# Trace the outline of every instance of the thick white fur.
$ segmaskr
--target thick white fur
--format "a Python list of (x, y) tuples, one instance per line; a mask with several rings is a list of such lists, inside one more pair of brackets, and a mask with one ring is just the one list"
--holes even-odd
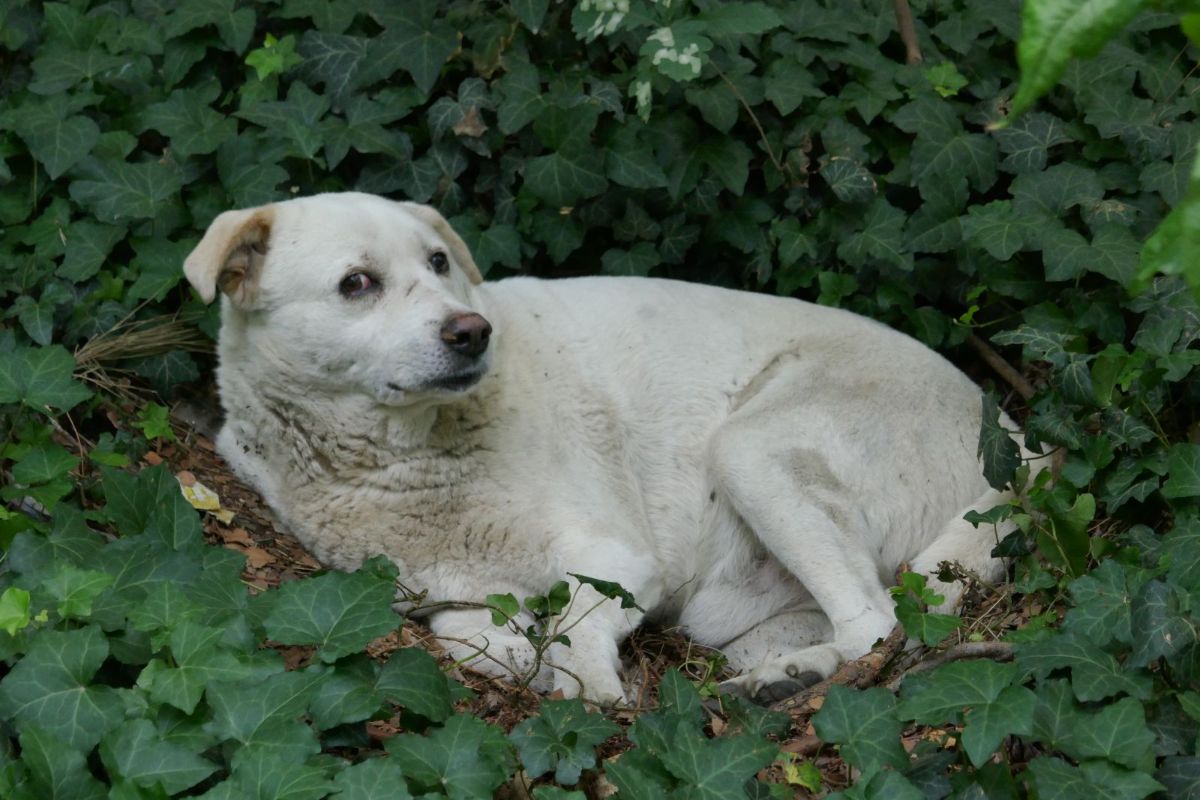
[[(988, 556), (996, 533), (961, 521), (965, 510), (990, 507), (1004, 498), (983, 480), (975, 454), (981, 408), (978, 388), (943, 358), (906, 336), (857, 315), (794, 300), (663, 280), (598, 278), (549, 281), (521, 278), (479, 284), (468, 254), (433, 210), (361, 194), (327, 194), (221, 216), (186, 265), (188, 278), (208, 298), (231, 250), (248, 215), (270, 230), (250, 250), (250, 272), (224, 302), (218, 378), (227, 419), (217, 447), (239, 475), (259, 489), (289, 529), (325, 564), (345, 570), (380, 552), (395, 560), (407, 587), (429, 590), (429, 600), (480, 601), (489, 593), (541, 594), (570, 571), (622, 583), (653, 616), (679, 622), (699, 642), (723, 649), (746, 674), (735, 682), (748, 693), (828, 676), (842, 660), (860, 656), (895, 624), (887, 588), (901, 562), (928, 573), (950, 559), (994, 579), (1001, 565)], [(609, 701), (621, 697), (617, 645), (642, 619), (608, 602), (582, 620), (550, 657), (584, 683), (556, 670), (552, 681), (567, 694)], [(447, 316), (474, 310), (495, 327), (484, 379), (468, 392), (426, 388), (429, 382), (462, 371), (438, 336)], [(446, 609), (429, 619), (435, 634), (488, 644), (490, 655), (519, 666), (530, 659), (524, 641), (498, 635), (483, 612)], [(383, 282), (378, 296), (349, 300), (337, 292), (343, 276), (365, 266)], [(451, 255), (451, 273), (439, 277), (427, 264), (433, 249)], [(574, 608), (588, 609), (591, 589)]]

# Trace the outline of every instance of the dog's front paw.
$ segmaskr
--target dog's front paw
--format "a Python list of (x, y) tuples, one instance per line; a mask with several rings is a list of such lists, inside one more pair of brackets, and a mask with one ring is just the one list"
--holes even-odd
[(579, 697), (600, 706), (606, 707), (627, 704), (627, 700), (620, 678), (615, 672), (608, 670), (572, 670), (571, 675), (560, 669), (555, 671), (554, 687), (565, 698)]
[(768, 661), (747, 674), (722, 682), (720, 686), (722, 693), (742, 697), (760, 704), (772, 704), (792, 696), (817, 683), (833, 674), (842, 661), (841, 655), (833, 646), (825, 644), (811, 647)]

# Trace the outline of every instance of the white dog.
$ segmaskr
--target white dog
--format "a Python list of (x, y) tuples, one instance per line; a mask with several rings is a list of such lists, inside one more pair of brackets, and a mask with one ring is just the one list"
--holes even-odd
[[(218, 379), (227, 419), (217, 446), (239, 476), (258, 488), (285, 524), (323, 564), (348, 570), (376, 553), (395, 560), (405, 585), (427, 589), (432, 600), (481, 602), (487, 593), (541, 594), (570, 572), (620, 582), (652, 616), (679, 622), (697, 642), (722, 649), (744, 675), (731, 683), (740, 691), (768, 701), (831, 674), (843, 660), (861, 656), (896, 623), (887, 588), (901, 562), (928, 574), (948, 560), (995, 579), (1002, 565), (989, 556), (996, 533), (963, 522), (965, 511), (990, 508), (1006, 498), (986, 485), (975, 453), (982, 409), (979, 388), (943, 358), (906, 336), (855, 314), (793, 300), (663, 280), (592, 277), (551, 282), (521, 277), (485, 284), (462, 240), (433, 208), (365, 194), (324, 194), (219, 215), (185, 264), (186, 277), (206, 302), (224, 293)], [(567, 646), (552, 647), (553, 682), (566, 693), (610, 702), (622, 697), (617, 644), (640, 623), (641, 614), (609, 602), (579, 620)], [(436, 611), (428, 624), (464, 657), (475, 642), (506, 663), (526, 667), (533, 656), (525, 640), (494, 629), (485, 610)], [(584, 585), (574, 615), (593, 606), (594, 590)]]

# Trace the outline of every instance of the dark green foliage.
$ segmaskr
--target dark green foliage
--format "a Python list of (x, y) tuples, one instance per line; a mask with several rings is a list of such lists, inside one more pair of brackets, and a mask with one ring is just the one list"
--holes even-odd
[[(960, 358), (970, 335), (989, 341), (1036, 379), (1027, 408), (986, 395), (978, 444), (989, 482), (1027, 488), (1024, 500), (970, 516), (977, 524), (1016, 523), (1001, 551), (1017, 559), (1017, 588), (1069, 606), (1060, 630), (1048, 626), (1055, 609), (1020, 634), (1015, 665), (950, 664), (905, 686), (899, 704), (884, 690), (832, 692), (815, 725), (863, 775), (847, 796), (1131, 797), (1196, 794), (1200, 661), (1195, 604), (1200, 588), (1200, 447), (1194, 441), (1200, 309), (1185, 282), (1138, 271), (1192, 274), (1196, 247), (1196, 76), (1174, 16), (1137, 12), (1135, 0), (1112, 0), (1076, 17), (1068, 0), (1027, 2), (1026, 19), (1044, 24), (1018, 52), (1019, 4), (912, 1), (924, 64), (904, 65), (892, 5), (884, 0), (657, 3), (632, 0), (627, 14), (585, 3), (239, 1), (14, 3), (0, 9), (0, 409), (1, 440), (0, 579), (0, 795), (18, 798), (201, 795), (208, 798), (491, 796), (519, 765), (513, 744), (496, 729), (453, 711), (461, 692), (424, 652), (399, 650), (382, 666), (359, 652), (370, 639), (392, 629), (390, 564), (296, 582), (248, 603), (238, 555), (205, 547), (197, 518), (167, 471), (120, 472), (171, 430), (162, 411), (147, 411), (136, 434), (103, 432), (91, 452), (72, 450), (58, 431), (101, 418), (97, 362), (75, 363), (75, 348), (122, 322), (178, 313), (212, 337), (217, 319), (181, 283), (181, 261), (217, 212), (319, 191), (354, 189), (432, 203), (449, 216), (491, 278), (516, 273), (658, 275), (799, 296), (874, 316)], [(641, 716), (627, 734), (637, 746), (604, 768), (625, 797), (762, 795), (754, 774), (774, 758), (778, 719), (733, 707), (735, 734), (705, 739), (700, 695), (674, 672), (660, 686), (661, 709)], [(573, 785), (608, 726), (569, 703), (552, 705), (514, 734), (521, 764)], [(181, 343), (157, 352), (115, 352), (102, 366), (136, 375), (165, 395), (200, 379), (209, 363)], [(394, 711), (418, 726), (389, 743), (388, 754), (351, 765), (329, 752), (349, 727)], [(905, 585), (896, 608), (909, 633), (931, 645), (952, 634), (958, 619), (929, 613), (925, 587)], [(956, 750), (911, 759), (897, 733), (909, 721), (962, 726)], [(1025, 457), (998, 419), (1002, 404), (1021, 424), (1029, 450), (1064, 451), (1057, 480)], [(289, 672), (263, 639), (317, 648), (313, 665)], [(542, 623), (562, 611), (570, 593), (557, 586), (524, 605)], [(1015, 736), (1033, 747), (1026, 771), (1012, 776), (1005, 742)], [(615, 583), (574, 576), (602, 595), (634, 603)], [(516, 596), (494, 595), (499, 623), (521, 611)], [(560, 787), (536, 786), (535, 797), (572, 796)]]

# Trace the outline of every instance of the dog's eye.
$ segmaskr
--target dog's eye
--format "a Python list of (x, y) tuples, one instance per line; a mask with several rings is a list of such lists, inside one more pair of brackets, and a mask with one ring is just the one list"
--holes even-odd
[(440, 251), (432, 253), (429, 257), (429, 264), (436, 274), (442, 275), (448, 271), (449, 263), (446, 254)]
[(364, 272), (354, 272), (343, 278), (339, 285), (339, 291), (342, 296), (349, 298), (359, 297), (380, 289), (380, 283)]

